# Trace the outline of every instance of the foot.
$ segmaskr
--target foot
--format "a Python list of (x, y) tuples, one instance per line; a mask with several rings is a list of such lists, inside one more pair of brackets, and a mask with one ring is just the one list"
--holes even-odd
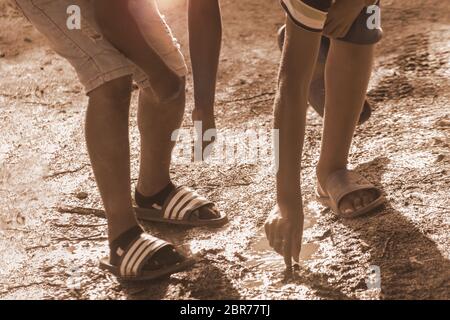
[[(141, 193), (144, 192), (136, 189), (135, 198), (137, 205), (142, 208), (155, 209), (159, 210), (163, 207), (166, 200), (169, 196), (172, 191), (176, 189), (176, 187), (171, 181), (168, 185), (159, 192), (155, 194), (150, 196), (146, 196), (145, 193)], [(220, 213), (214, 204), (210, 204), (202, 207), (194, 211), (190, 216), (193, 217), (197, 217), (203, 220), (208, 220), (220, 218)]]
[[(351, 193), (347, 195), (340, 201), (339, 206), (340, 211), (346, 215), (350, 215), (360, 209), (369, 205), (375, 200), (377, 196), (375, 192), (371, 190), (359, 190)], [(327, 197), (329, 196), (325, 189), (321, 186), (324, 186), (330, 173), (317, 173), (317, 190), (320, 196)]]
[[(132, 242), (141, 235), (144, 231), (141, 226), (137, 225), (126, 231), (117, 238), (110, 243), (110, 264), (116, 266), (120, 264), (121, 257)], [(171, 266), (176, 264), (185, 260), (185, 257), (180, 253), (172, 246), (167, 246), (160, 249), (146, 262), (145, 266), (143, 266), (143, 270), (151, 271), (160, 269), (166, 266)]]
[[(192, 113), (192, 120), (197, 129), (197, 124), (200, 123), (201, 125), (202, 156), (202, 161), (210, 155), (205, 153), (206, 147), (214, 143), (217, 134), (214, 115), (214, 111), (206, 111), (201, 109), (195, 108)], [(197, 134), (201, 134), (198, 131)], [(204, 139), (207, 138), (207, 140)]]

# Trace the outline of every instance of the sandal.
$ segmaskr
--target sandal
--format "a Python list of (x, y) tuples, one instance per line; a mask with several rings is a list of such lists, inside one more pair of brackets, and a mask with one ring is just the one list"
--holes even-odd
[[(354, 218), (366, 214), (382, 205), (385, 201), (381, 191), (366, 179), (357, 173), (346, 169), (342, 169), (335, 172), (329, 176), (325, 184), (324, 189), (328, 195), (321, 195), (317, 189), (316, 194), (318, 201), (327, 207), (332, 209), (336, 214), (344, 218)], [(341, 200), (348, 195), (356, 191), (360, 191), (363, 190), (372, 190), (376, 195), (375, 199), (369, 204), (349, 214), (341, 211), (339, 207)]]
[(227, 223), (229, 218), (224, 214), (220, 213), (219, 217), (211, 219), (200, 219), (198, 211), (202, 207), (215, 205), (214, 203), (197, 194), (196, 192), (189, 188), (184, 186), (181, 186), (174, 189), (165, 200), (163, 206), (161, 207), (154, 205), (150, 208), (139, 206), (135, 209), (136, 214), (139, 219), (155, 222), (161, 222), (173, 224), (197, 227), (204, 226), (216, 227), (221, 226)]
[[(126, 249), (119, 252), (120, 260), (118, 265), (111, 264), (109, 258), (104, 258), (100, 260), (100, 268), (108, 270), (118, 278), (125, 281), (145, 281), (152, 280), (179, 272), (184, 270), (191, 266), (195, 263), (195, 259), (186, 257), (171, 244), (165, 241), (145, 233), (143, 233), (130, 243)], [(174, 263), (169, 265), (156, 265), (157, 268), (148, 270), (144, 268), (153, 257), (163, 249), (170, 249), (180, 257), (180, 261)]]

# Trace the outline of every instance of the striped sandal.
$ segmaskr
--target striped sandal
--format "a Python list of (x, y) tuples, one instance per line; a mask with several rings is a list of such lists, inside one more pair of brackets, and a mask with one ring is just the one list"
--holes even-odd
[(150, 208), (139, 205), (138, 197), (138, 193), (136, 193), (136, 201), (138, 205), (135, 210), (138, 219), (155, 222), (162, 222), (172, 224), (199, 227), (203, 226), (216, 227), (222, 226), (228, 222), (228, 217), (220, 212), (218, 218), (206, 219), (201, 219), (199, 216), (199, 209), (208, 206), (214, 206), (214, 203), (197, 194), (196, 192), (189, 188), (181, 185), (173, 190), (166, 199), (162, 207), (155, 204)]
[[(113, 274), (120, 280), (125, 281), (145, 281), (152, 280), (179, 272), (184, 270), (191, 266), (195, 263), (195, 259), (186, 257), (171, 244), (165, 241), (152, 236), (146, 233), (142, 233), (124, 249), (118, 248), (117, 253), (120, 258), (118, 265), (114, 265), (110, 263), (110, 259), (106, 257), (100, 260), (100, 268), (110, 271)], [(155, 255), (165, 249), (173, 254), (178, 255), (177, 259), (178, 261), (168, 265), (157, 264), (156, 262), (151, 265), (149, 263)], [(147, 269), (151, 266), (153, 268)]]
[[(384, 204), (385, 200), (381, 191), (366, 179), (357, 173), (346, 169), (342, 169), (335, 172), (329, 176), (325, 184), (324, 190), (328, 195), (321, 195), (317, 189), (316, 192), (316, 196), (319, 202), (325, 206), (332, 209), (334, 213), (343, 218), (355, 218), (370, 212)], [(366, 190), (372, 191), (376, 195), (374, 200), (366, 206), (363, 207), (351, 213), (345, 213), (340, 210), (340, 202), (348, 195), (357, 191), (361, 191)]]

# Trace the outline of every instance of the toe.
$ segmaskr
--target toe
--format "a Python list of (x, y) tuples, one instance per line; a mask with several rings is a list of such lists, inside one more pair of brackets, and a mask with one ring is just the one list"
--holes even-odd
[(361, 209), (363, 206), (363, 200), (360, 193), (359, 192), (355, 194), (354, 193), (353, 204), (354, 208), (357, 210)]
[(162, 268), (163, 266), (167, 266), (174, 265), (184, 260), (186, 258), (182, 254), (177, 251), (173, 246), (167, 246), (157, 251), (154, 255), (147, 263), (144, 268), (146, 270), (156, 270)]
[(216, 219), (216, 218), (220, 217), (220, 214), (218, 210), (215, 206), (208, 206), (198, 209), (197, 211), (199, 219), (206, 220)]
[(368, 206), (372, 201), (373, 203), (374, 197), (371, 191), (363, 191), (362, 194), (362, 201), (364, 206)]
[(341, 212), (345, 214), (352, 214), (355, 210), (353, 206), (352, 201), (346, 197), (341, 201), (340, 206), (340, 208), (339, 206)]

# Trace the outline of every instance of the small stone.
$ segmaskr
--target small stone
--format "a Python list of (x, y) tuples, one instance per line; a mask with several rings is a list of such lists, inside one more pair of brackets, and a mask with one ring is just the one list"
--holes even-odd
[(79, 192), (75, 195), (78, 199), (82, 200), (86, 199), (88, 197), (88, 193), (84, 192)]
[(436, 163), (438, 163), (445, 159), (445, 156), (443, 154), (439, 154), (436, 159), (435, 162)]
[(316, 240), (317, 240), (321, 241), (331, 236), (332, 234), (332, 233), (331, 229), (326, 230), (322, 235), (320, 235), (313, 238)]
[(16, 218), (16, 222), (20, 225), (24, 225), (25, 223), (25, 217), (24, 217), (20, 214), (18, 214)]
[(443, 127), (450, 127), (450, 120), (445, 119), (441, 119), (443, 120), (439, 120), (436, 124), (438, 125), (436, 126)]
[(235, 251), (234, 256), (240, 260), (240, 261), (244, 261), (243, 262), (248, 260), (246, 257), (241, 254), (237, 252), (236, 253)]

